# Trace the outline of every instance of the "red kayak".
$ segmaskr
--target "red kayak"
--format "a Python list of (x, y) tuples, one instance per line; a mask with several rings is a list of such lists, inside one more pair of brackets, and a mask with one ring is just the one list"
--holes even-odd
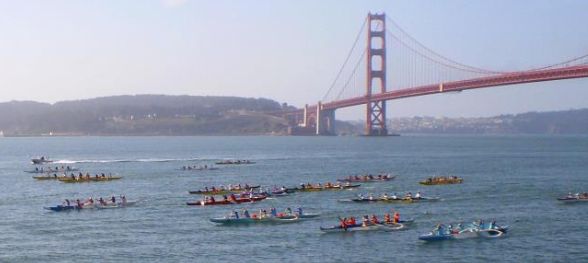
[(210, 200), (205, 202), (204, 200), (195, 201), (191, 202), (187, 202), (187, 205), (197, 205), (201, 206), (220, 205), (224, 205), (239, 204), (244, 203), (255, 202), (263, 200), (267, 198), (267, 196), (254, 196), (256, 197), (248, 198), (238, 198), (234, 200), (229, 200), (231, 199), (225, 200), (220, 200), (210, 201)]

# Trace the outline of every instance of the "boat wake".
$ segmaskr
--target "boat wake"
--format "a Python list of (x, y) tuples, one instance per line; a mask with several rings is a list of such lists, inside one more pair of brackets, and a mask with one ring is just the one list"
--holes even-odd
[(170, 159), (152, 158), (147, 158), (145, 159), (123, 159), (101, 160), (69, 160), (65, 159), (56, 161), (52, 163), (59, 164), (69, 164), (90, 163), (118, 163), (141, 162), (168, 162), (191, 161), (197, 161), (201, 159), (195, 158)]

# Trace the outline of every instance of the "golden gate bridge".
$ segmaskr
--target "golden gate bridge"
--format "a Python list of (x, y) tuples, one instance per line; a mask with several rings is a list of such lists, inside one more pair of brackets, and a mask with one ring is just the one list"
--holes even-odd
[[(337, 109), (361, 105), (366, 105), (365, 136), (388, 136), (386, 121), (386, 102), (390, 100), (475, 89), (536, 82), (588, 77), (588, 54), (551, 65), (520, 71), (509, 72), (484, 69), (460, 63), (439, 54), (420, 43), (384, 14), (370, 14), (366, 17), (344, 62), (324, 96), (316, 104), (306, 105), (301, 109), (284, 111), (276, 113), (287, 118), (291, 126), (291, 134), (335, 135), (335, 113)], [(364, 35), (368, 37), (364, 45), (360, 45), (361, 39)]]

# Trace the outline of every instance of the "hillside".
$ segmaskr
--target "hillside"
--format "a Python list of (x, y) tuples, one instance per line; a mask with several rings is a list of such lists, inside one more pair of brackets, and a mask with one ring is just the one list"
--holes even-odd
[(447, 118), (425, 117), (395, 118), (391, 120), (389, 128), (391, 132), (398, 133), (453, 134), (588, 134), (588, 109), (546, 112), (532, 112), (513, 115), (501, 115), (492, 117), (476, 118)]
[(119, 96), (73, 101), (67, 101), (50, 104), (26, 101), (20, 102), (16, 101), (0, 103), (0, 130), (7, 136), (60, 135), (229, 135), (252, 134), (284, 134), (287, 130), (287, 121), (262, 113), (280, 110), (284, 106), (274, 100), (249, 98), (227, 97), (192, 96), (138, 95), (136, 96)]

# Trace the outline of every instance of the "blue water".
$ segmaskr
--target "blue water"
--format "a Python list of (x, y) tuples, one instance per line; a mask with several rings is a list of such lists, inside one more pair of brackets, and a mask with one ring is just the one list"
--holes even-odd
[[(249, 262), (419, 262), (435, 260), (443, 262), (570, 262), (587, 262), (588, 204), (562, 204), (554, 199), (568, 192), (588, 191), (588, 136), (403, 136), (384, 138), (346, 137), (84, 137), (62, 138), (0, 138), (0, 262)], [(292, 224), (231, 227), (213, 225), (207, 219), (228, 214), (235, 206), (191, 207), (184, 203), (199, 198), (186, 192), (206, 186), (234, 183), (293, 186), (305, 182), (327, 182), (351, 174), (383, 172), (397, 173), (398, 179), (386, 183), (366, 184), (354, 191), (302, 193), (242, 206), (251, 209), (275, 207), (280, 208), (303, 206), (306, 211), (320, 213), (322, 218)], [(418, 240), (418, 235), (428, 231), (438, 222), (472, 221), (480, 218), (510, 225), (511, 229), (506, 238), (489, 240), (463, 240), (428, 244)], [(22, 171), (32, 169), (29, 159), (40, 154), (93, 173), (110, 172), (124, 176), (122, 180), (102, 183), (68, 184), (53, 181), (37, 181)], [(403, 218), (416, 218), (417, 224), (411, 229), (399, 232), (380, 232), (321, 234), (319, 227), (337, 224), (337, 217), (382, 214), (392, 209), (399, 210)], [(125, 193), (129, 200), (142, 200), (137, 206), (120, 209), (75, 211), (58, 213), (46, 211), (42, 207), (59, 204), (63, 199), (107, 196)], [(336, 202), (360, 193), (420, 191), (429, 196), (441, 196), (443, 200), (436, 203), (402, 204), (361, 204)], [(180, 166), (206, 164), (225, 158), (248, 159), (258, 162), (254, 165), (228, 166), (216, 171), (185, 172), (177, 170)], [(421, 186), (417, 181), (433, 175), (455, 175), (465, 178), (463, 185)]]

